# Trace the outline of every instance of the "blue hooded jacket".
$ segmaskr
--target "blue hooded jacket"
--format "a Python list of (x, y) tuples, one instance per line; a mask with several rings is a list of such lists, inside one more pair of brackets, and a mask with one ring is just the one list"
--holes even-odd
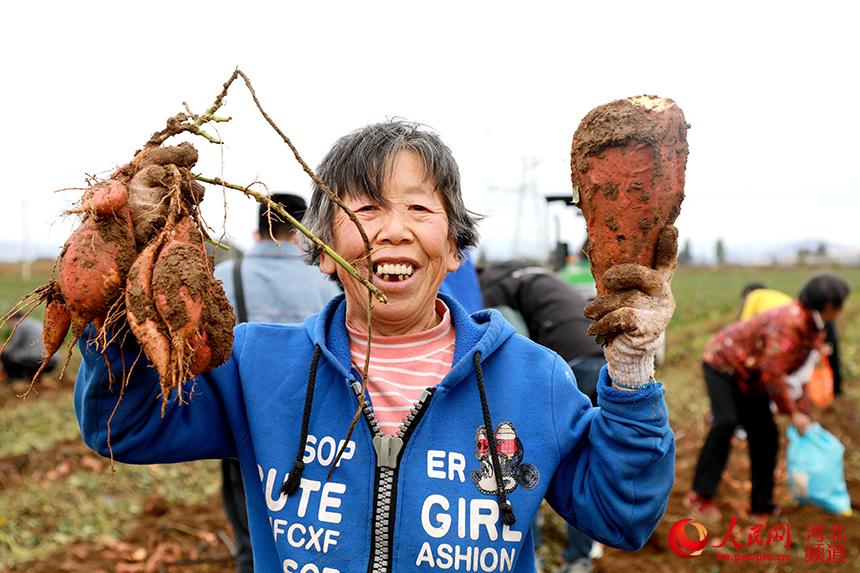
[[(238, 457), (243, 472), (256, 571), (286, 572), (535, 571), (530, 524), (545, 496), (558, 513), (588, 536), (615, 547), (635, 550), (645, 543), (664, 512), (673, 480), (674, 441), (660, 383), (630, 393), (611, 388), (605, 367), (599, 382), (599, 409), (577, 390), (570, 367), (556, 354), (514, 333), (513, 328), (493, 309), (469, 315), (452, 298), (440, 295), (451, 311), (456, 338), (453, 368), (410, 414), (397, 439), (380, 435), (371, 408), (367, 408), (329, 481), (325, 479), (357, 407), (358, 372), (351, 368), (344, 299), (342, 294), (302, 325), (244, 324), (236, 327), (232, 355), (226, 364), (188, 383), (192, 395), (187, 405), (170, 404), (161, 418), (158, 381), (154, 369), (137, 366), (110, 427), (114, 458), (127, 463), (167, 463), (209, 458)], [(107, 423), (119, 394), (109, 391), (106, 361), (82, 341), (83, 362), (75, 388), (75, 408), (86, 444), (107, 456)], [(312, 391), (299, 490), (288, 496), (280, 492), (298, 454), (308, 386)], [(492, 418), (502, 478), (497, 481), (484, 429), (485, 414)], [(138, 349), (110, 347), (107, 355), (116, 373), (133, 361)], [(503, 525), (496, 483), (501, 482), (517, 519), (513, 525)], [(312, 361), (316, 366), (313, 386), (307, 384)], [(483, 406), (477, 377), (487, 390)]]

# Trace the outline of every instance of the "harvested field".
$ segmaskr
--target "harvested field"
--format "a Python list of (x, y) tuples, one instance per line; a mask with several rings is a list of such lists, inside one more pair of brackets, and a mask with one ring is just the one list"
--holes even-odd
[[(40, 392), (23, 401), (15, 396), (27, 387), (24, 382), (0, 384), (0, 573), (95, 572), (231, 572), (229, 527), (221, 509), (219, 463), (210, 461), (176, 465), (134, 466), (118, 464), (112, 475), (109, 462), (90, 452), (80, 440), (72, 409), (73, 367), (64, 381), (57, 381), (53, 372), (36, 389)], [(787, 506), (784, 517), (792, 527), (791, 547), (770, 545), (770, 554), (788, 554), (788, 562), (746, 561), (742, 563), (719, 561), (716, 549), (708, 548), (696, 559), (681, 559), (670, 550), (666, 537), (672, 524), (687, 516), (680, 500), (688, 487), (704, 432), (708, 405), (698, 364), (702, 347), (711, 333), (734, 318), (742, 285), (756, 279), (793, 294), (817, 269), (679, 269), (672, 287), (679, 305), (668, 335), (667, 362), (658, 374), (665, 382), (677, 448), (675, 485), (666, 514), (647, 547), (636, 553), (607, 549), (603, 558), (595, 562), (596, 572), (627, 571), (633, 566), (642, 571), (713, 571), (741, 567), (749, 571), (803, 571), (860, 570), (860, 519), (831, 516), (813, 507), (793, 506), (782, 465), (778, 475), (777, 498)], [(855, 503), (860, 502), (860, 425), (856, 406), (860, 403), (860, 269), (840, 269), (855, 291), (839, 324), (847, 394), (818, 416), (823, 425), (839, 437), (846, 446), (845, 464), (849, 490)], [(711, 536), (721, 540), (728, 532), (730, 516), (739, 518), (734, 530), (738, 544), (747, 543), (745, 528), (748, 472), (745, 443), (737, 440), (717, 502), (727, 521), (708, 527)], [(844, 563), (806, 562), (811, 546), (821, 546), (819, 557), (840, 557), (832, 543), (810, 543), (807, 528), (816, 524), (844, 526)], [(0, 300), (13, 301), (30, 288), (17, 279), (17, 266), (0, 264)], [(553, 572), (563, 532), (560, 522), (548, 514), (549, 527), (545, 531), (547, 572)], [(753, 555), (769, 548), (743, 546), (723, 553)], [(44, 277), (33, 278), (37, 285)]]

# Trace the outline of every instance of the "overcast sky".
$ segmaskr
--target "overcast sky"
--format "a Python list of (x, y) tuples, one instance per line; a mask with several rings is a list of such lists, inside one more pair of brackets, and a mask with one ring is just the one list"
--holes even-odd
[[(860, 214), (860, 114), (857, 110), (860, 11), (856, 2), (602, 2), (278, 2), (169, 2), (153, 0), (146, 2), (17, 2), (6, 6), (0, 27), (0, 51), (3, 55), (2, 108), (0, 243), (28, 238), (35, 243), (61, 244), (74, 224), (59, 217), (81, 192), (54, 190), (84, 185), (84, 173), (105, 175), (124, 162), (187, 101), (194, 110), (205, 110), (237, 64), (249, 75), (267, 111), (292, 139), (308, 163), (315, 166), (336, 138), (360, 126), (395, 116), (429, 124), (451, 147), (460, 165), (466, 206), (488, 217), (482, 227), (482, 246), (495, 256), (541, 252), (553, 237), (558, 219), (563, 238), (579, 241), (584, 223), (569, 209), (544, 209), (542, 195), (569, 193), (569, 143), (580, 120), (591, 108), (625, 96), (652, 94), (675, 99), (690, 123), (686, 197), (677, 225), (682, 237), (706, 246), (721, 236), (731, 245), (750, 245), (813, 237), (858, 247), (857, 219)], [(279, 139), (257, 113), (243, 85), (234, 86), (222, 111), (235, 119), (218, 129), (226, 144), (222, 149), (199, 140), (199, 172), (244, 184), (258, 178), (274, 190), (309, 194), (309, 181)], [(256, 204), (228, 189), (227, 234), (243, 245), (250, 244)], [(209, 224), (222, 228), (223, 196), (212, 190), (204, 205)]]

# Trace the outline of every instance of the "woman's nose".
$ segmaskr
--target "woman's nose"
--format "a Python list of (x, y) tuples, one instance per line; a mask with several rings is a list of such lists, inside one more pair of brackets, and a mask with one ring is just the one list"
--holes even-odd
[(411, 240), (413, 236), (409, 220), (406, 211), (394, 205), (393, 207), (384, 211), (379, 232), (377, 237), (380, 242), (396, 244)]

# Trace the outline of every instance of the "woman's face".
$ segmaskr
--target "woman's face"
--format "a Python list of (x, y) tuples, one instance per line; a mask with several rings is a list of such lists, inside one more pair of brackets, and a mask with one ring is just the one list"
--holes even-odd
[[(384, 208), (365, 197), (345, 198), (345, 203), (355, 214), (365, 230), (372, 249), (373, 269), (372, 283), (383, 291), (388, 299), (388, 304), (375, 303), (373, 309), (373, 329), (375, 334), (390, 335), (424, 331), (437, 324), (435, 301), (439, 288), (447, 273), (460, 267), (455, 243), (448, 235), (448, 220), (443, 198), (435, 189), (435, 182), (425, 176), (423, 163), (416, 153), (402, 150), (393, 159), (391, 170), (383, 184), (382, 193), (390, 204)], [(366, 276), (367, 263), (364, 259), (364, 245), (357, 228), (342, 210), (337, 210), (332, 226), (334, 250), (355, 266), (361, 275)], [(320, 264), (321, 270), (328, 274), (336, 272), (344, 287), (347, 301), (347, 320), (353, 328), (366, 329), (367, 290), (323, 252)]]
[(827, 303), (824, 308), (820, 313), (822, 320), (827, 321), (833, 321), (837, 319), (841, 313), (842, 307), (837, 308), (833, 304)]

